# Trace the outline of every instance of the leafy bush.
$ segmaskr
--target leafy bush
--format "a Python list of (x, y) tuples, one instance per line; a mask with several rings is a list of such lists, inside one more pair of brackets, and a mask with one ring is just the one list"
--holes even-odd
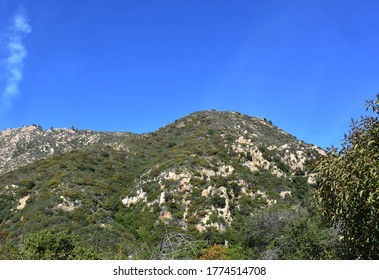
[(319, 160), (316, 166), (317, 175), (317, 198), (320, 211), (325, 218), (334, 225), (341, 228), (341, 240), (344, 247), (344, 258), (365, 259), (379, 259), (379, 177), (378, 167), (379, 163), (379, 93), (377, 99), (367, 102), (367, 109), (371, 109), (375, 115), (371, 117), (363, 117), (359, 120), (352, 122), (350, 133), (344, 139), (341, 150), (330, 149), (327, 155)]
[(243, 243), (247, 248), (251, 248), (254, 253), (254, 257), (259, 257), (262, 252), (277, 238), (283, 234), (285, 227), (293, 221), (295, 215), (294, 211), (282, 209), (275, 207), (271, 207), (267, 209), (258, 209), (253, 212), (251, 217), (248, 218), (240, 232), (241, 236), (242, 234)]
[(44, 260), (69, 260), (78, 259), (76, 260), (85, 259), (99, 259), (100, 255), (96, 254), (94, 250), (83, 247), (80, 243), (78, 236), (72, 235), (68, 230), (59, 230), (56, 228), (50, 228), (26, 235), (22, 244), (17, 247), (8, 243), (3, 252), (8, 259), (21, 259)]
[(220, 196), (219, 194), (214, 194), (216, 195), (213, 195), (211, 199), (211, 203), (214, 207), (219, 208), (225, 208), (226, 202), (225, 203), (225, 198)]
[(306, 260), (315, 259), (319, 260), (324, 259), (335, 259), (336, 257), (337, 249), (336, 251), (337, 234), (335, 230), (329, 227), (325, 227), (322, 223), (316, 216), (312, 216), (307, 213), (301, 213), (295, 217), (294, 221), (287, 225), (283, 233), (283, 235), (273, 241), (263, 255), (263, 258), (268, 259), (280, 259), (289, 260), (293, 259), (300, 260)]

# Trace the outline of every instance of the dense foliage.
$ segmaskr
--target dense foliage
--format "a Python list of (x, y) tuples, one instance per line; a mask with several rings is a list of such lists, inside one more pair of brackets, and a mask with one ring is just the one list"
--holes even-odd
[(317, 194), (319, 208), (323, 216), (339, 230), (342, 247), (340, 251), (343, 258), (354, 259), (379, 259), (379, 136), (379, 94), (377, 99), (367, 102), (367, 109), (372, 109), (374, 115), (361, 118), (357, 121), (353, 121), (350, 133), (345, 138), (341, 150), (331, 149), (328, 154), (319, 161), (316, 169), (318, 173), (317, 183), (318, 187)]
[(33, 260), (37, 259), (42, 260), (82, 260), (87, 259), (91, 260), (100, 258), (102, 257), (91, 248), (86, 248), (82, 245), (78, 236), (74, 235), (67, 230), (53, 228), (49, 228), (36, 232), (27, 234), (22, 242), (17, 247), (10, 243), (6, 243), (4, 247), (0, 251), (2, 259), (14, 259)]

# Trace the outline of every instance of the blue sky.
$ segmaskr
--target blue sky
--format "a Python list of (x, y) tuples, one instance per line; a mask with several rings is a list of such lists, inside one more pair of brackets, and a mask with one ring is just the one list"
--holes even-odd
[(327, 0), (260, 1), (250, 0), (223, 1), (189, 0), (132, 1), (126, 0), (0, 0), (0, 130), (33, 124), (40, 124), (46, 129), (53, 127), (75, 127), (86, 129), (142, 133), (153, 131), (195, 111), (210, 109), (238, 111), (245, 114), (267, 118), (276, 125), (302, 140), (324, 147), (338, 146), (344, 133), (348, 131), (351, 118), (356, 118), (365, 113), (365, 100), (374, 98), (379, 89), (379, 1)]

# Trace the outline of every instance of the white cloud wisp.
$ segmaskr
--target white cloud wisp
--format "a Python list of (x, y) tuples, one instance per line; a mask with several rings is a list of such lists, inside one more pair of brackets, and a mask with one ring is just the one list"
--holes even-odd
[(1, 110), (9, 108), (11, 104), (11, 100), (16, 97), (19, 93), (19, 85), (22, 79), (23, 75), (23, 69), (24, 61), (27, 55), (27, 52), (22, 40), (24, 36), (31, 32), (31, 26), (28, 24), (26, 15), (23, 9), (19, 9), (13, 19), (12, 24), (8, 30), (6, 38), (6, 45), (7, 57), (4, 64), (4, 69), (5, 85), (1, 97)]

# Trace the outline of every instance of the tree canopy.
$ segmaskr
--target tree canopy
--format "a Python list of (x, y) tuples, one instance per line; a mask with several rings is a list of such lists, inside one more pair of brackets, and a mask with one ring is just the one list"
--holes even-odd
[(367, 110), (372, 111), (373, 115), (362, 117), (358, 120), (353, 120), (349, 134), (345, 136), (340, 149), (331, 148), (326, 155), (318, 161), (316, 169), (318, 175), (316, 197), (321, 214), (339, 230), (342, 247), (342, 257), (349, 259), (379, 259), (379, 135), (379, 93), (376, 100), (367, 101)]

